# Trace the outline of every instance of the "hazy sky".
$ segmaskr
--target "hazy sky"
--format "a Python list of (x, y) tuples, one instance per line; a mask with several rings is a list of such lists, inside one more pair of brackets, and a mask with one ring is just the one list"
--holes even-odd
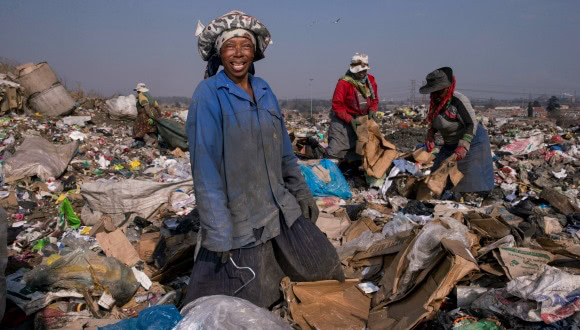
[(106, 96), (116, 93), (129, 94), (137, 82), (146, 82), (154, 95), (173, 96), (190, 96), (203, 75), (205, 64), (199, 57), (194, 31), (198, 19), (205, 23), (231, 10), (237, 9), (255, 16), (269, 28), (275, 43), (266, 50), (266, 58), (256, 63), (257, 74), (268, 81), (279, 98), (309, 98), (309, 77), (314, 79), (312, 90), (314, 98), (330, 99), (337, 80), (345, 71), (354, 52), (369, 53), (371, 71), (378, 81), (380, 98), (408, 98), (412, 79), (417, 79), (417, 88), (428, 72), (438, 67), (447, 65), (454, 68), (458, 82), (458, 89), (469, 89), (468, 96), (491, 96), (472, 90), (556, 94), (580, 92), (580, 0), (483, 0), (319, 1), (312, 0), (270, 1), (138, 1), (106, 0), (92, 1), (2, 0), (0, 12), (0, 56), (21, 62), (46, 61), (73, 87), (79, 81), (84, 89), (98, 91)]

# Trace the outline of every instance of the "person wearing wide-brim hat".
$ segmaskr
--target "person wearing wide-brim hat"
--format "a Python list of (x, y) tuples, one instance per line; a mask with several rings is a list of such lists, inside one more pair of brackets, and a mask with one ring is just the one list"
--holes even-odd
[(425, 142), (426, 150), (430, 152), (435, 148), (435, 135), (438, 131), (443, 138), (444, 144), (440, 149), (435, 159), (432, 171), (436, 170), (444, 160), (453, 155), (458, 162), (458, 168), (464, 175), (463, 179), (453, 188), (453, 192), (464, 193), (470, 192), (477, 193), (485, 193), (491, 191), (494, 186), (493, 162), (491, 156), (491, 150), (489, 138), (486, 129), (478, 122), (473, 108), (468, 98), (455, 90), (456, 80), (451, 67), (442, 67), (426, 75), (426, 85), (419, 89), (421, 94), (430, 94), (430, 106), (426, 119), (429, 126)]
[(206, 79), (200, 82), (193, 95), (186, 124), (197, 208), (201, 224), (201, 246), (192, 270), (185, 302), (209, 295), (235, 295), (262, 307), (268, 307), (281, 298), (279, 286), (283, 276), (289, 276), (293, 281), (342, 280), (344, 276), (336, 250), (315, 224), (319, 211), (299, 167), (276, 97), (267, 83), (250, 72), (255, 61), (264, 57), (264, 52), (270, 41), (270, 34), (264, 25), (254, 17), (238, 11), (234, 11), (214, 20), (206, 27), (198, 26), (198, 48), (203, 60), (207, 61)]
[(137, 100), (136, 104), (137, 110), (137, 117), (136, 117), (133, 129), (133, 136), (135, 140), (133, 147), (139, 147), (145, 145), (144, 137), (149, 134), (152, 141), (157, 141), (157, 125), (154, 119), (161, 118), (161, 113), (157, 101), (149, 94), (149, 90), (144, 83), (138, 83), (134, 89), (137, 93)]
[(357, 139), (356, 130), (360, 123), (360, 117), (365, 116), (376, 121), (379, 102), (376, 80), (368, 71), (370, 69), (368, 55), (356, 52), (353, 56), (348, 70), (338, 81), (335, 88), (332, 100), (332, 110), (330, 116), (331, 121), (328, 133), (328, 147), (326, 150), (327, 157), (341, 160), (345, 158), (349, 160), (356, 160), (361, 158), (355, 152)]

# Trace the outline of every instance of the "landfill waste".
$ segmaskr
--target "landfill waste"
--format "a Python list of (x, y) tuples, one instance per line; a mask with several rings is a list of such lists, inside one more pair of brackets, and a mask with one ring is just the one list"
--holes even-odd
[[(475, 109), (490, 136), (495, 179), (494, 191), (483, 194), (455, 194), (452, 186), (462, 178), (452, 158), (436, 171), (431, 168), (442, 139), (437, 141), (433, 154), (424, 150), (426, 108), (390, 107), (375, 121), (365, 120), (357, 147), (362, 161), (335, 162), (323, 158), (330, 121), (327, 112), (311, 115), (284, 108), (285, 123), (305, 178), (321, 212), (316, 224), (337, 250), (347, 281), (293, 282), (287, 279), (280, 284), (285, 300), (267, 311), (235, 297), (203, 297), (178, 310), (183, 300), (202, 234), (184, 126), (188, 111), (186, 105), (162, 105), (157, 145), (150, 143), (135, 149), (132, 128), (137, 113), (135, 95), (105, 99), (72, 93), (75, 105), (62, 117), (27, 109), (26, 101), (55, 84), (46, 65), (37, 64), (0, 78), (0, 206), (6, 210), (6, 253), (0, 264), (6, 263), (6, 314), (0, 328), (35, 327), (49, 329), (94, 327), (194, 329), (198, 327), (262, 328), (447, 329), (576, 328), (580, 326), (578, 287), (580, 272), (580, 147), (578, 126), (558, 127), (551, 119), (487, 116)], [(37, 69), (40, 78), (30, 83)]]

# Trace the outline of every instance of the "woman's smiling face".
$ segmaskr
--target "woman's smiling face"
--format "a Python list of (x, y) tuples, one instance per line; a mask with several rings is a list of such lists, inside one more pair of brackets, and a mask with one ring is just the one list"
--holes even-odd
[(225, 42), (221, 48), (220, 53), (221, 62), (227, 75), (234, 81), (239, 81), (245, 78), (247, 75), (254, 58), (254, 45), (250, 39), (243, 37), (233, 37)]

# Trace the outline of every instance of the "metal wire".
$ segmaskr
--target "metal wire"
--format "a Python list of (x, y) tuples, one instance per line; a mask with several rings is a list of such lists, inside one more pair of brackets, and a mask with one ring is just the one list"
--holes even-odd
[[(252, 268), (248, 267), (241, 267), (237, 265), (234, 261), (230, 255), (229, 259), (234, 267), (239, 270), (247, 270), (251, 272), (252, 273), (252, 277), (249, 281), (245, 283), (238, 289), (234, 292), (234, 296), (236, 295), (250, 283), (256, 278), (256, 274)], [(242, 281), (243, 283), (243, 278)]]

